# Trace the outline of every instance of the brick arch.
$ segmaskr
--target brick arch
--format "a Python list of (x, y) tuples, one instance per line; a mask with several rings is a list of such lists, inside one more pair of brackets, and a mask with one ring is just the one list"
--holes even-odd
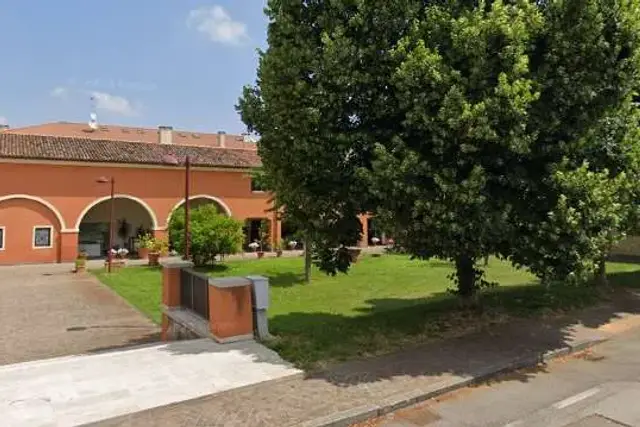
[[(208, 195), (195, 195), (189, 197), (189, 200), (192, 201), (200, 199), (208, 200), (216, 204), (230, 217), (232, 216), (232, 212), (229, 206), (221, 199), (217, 197)], [(174, 205), (169, 214), (166, 220), (165, 227), (166, 229), (168, 226), (171, 218), (174, 212), (184, 204), (184, 198)]]
[[(11, 195), (0, 197), (0, 224), (3, 228), (4, 246), (0, 253), (0, 264), (31, 263), (49, 263), (61, 261), (61, 235), (66, 225), (59, 211), (49, 203), (37, 197), (25, 195)], [(50, 246), (44, 247), (35, 247), (34, 242), (35, 227), (51, 228), (51, 236)]]
[(59, 228), (62, 233), (68, 231), (65, 220), (59, 210), (52, 204), (44, 199), (40, 198), (40, 197), (23, 194), (11, 194), (13, 195), (1, 196), (0, 199), (0, 204), (4, 201), (19, 199), (28, 200), (36, 202), (44, 206), (50, 210), (54, 214), (57, 219)]
[[(154, 210), (150, 207), (148, 203), (141, 199), (127, 194), (115, 194), (113, 199), (128, 199), (133, 201), (137, 203), (146, 210), (149, 215), (151, 219), (153, 229), (156, 230), (158, 229), (158, 224), (157, 217)], [(99, 198), (88, 204), (83, 210), (78, 217), (76, 223), (76, 229), (79, 230), (81, 224), (84, 218), (91, 209), (96, 206), (103, 202), (110, 200), (111, 196), (104, 196), (106, 197)]]

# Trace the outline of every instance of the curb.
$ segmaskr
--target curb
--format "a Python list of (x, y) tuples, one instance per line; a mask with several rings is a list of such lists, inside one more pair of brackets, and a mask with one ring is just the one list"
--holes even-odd
[(409, 392), (395, 395), (385, 399), (376, 404), (372, 403), (298, 424), (295, 427), (347, 427), (355, 423), (363, 422), (370, 419), (383, 416), (387, 414), (471, 385), (480, 383), (502, 374), (548, 362), (554, 359), (583, 351), (609, 340), (609, 337), (597, 337), (582, 341), (547, 352), (518, 358), (509, 363), (485, 368), (468, 378), (446, 380), (439, 383), (432, 384), (423, 389), (415, 389)]

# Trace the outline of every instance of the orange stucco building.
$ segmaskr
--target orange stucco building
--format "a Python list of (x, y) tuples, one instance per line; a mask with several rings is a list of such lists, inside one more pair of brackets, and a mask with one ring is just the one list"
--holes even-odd
[(263, 219), (270, 221), (273, 241), (280, 235), (280, 225), (271, 211), (268, 194), (253, 190), (249, 170), (260, 165), (255, 143), (245, 141), (243, 137), (224, 134), (204, 134), (176, 131), (168, 127), (153, 129), (128, 128), (117, 126), (92, 126), (70, 123), (55, 123), (0, 132), (0, 264), (63, 262), (74, 261), (80, 249), (92, 256), (100, 256), (106, 253), (108, 226), (110, 185), (97, 182), (100, 177), (114, 178), (115, 184), (116, 245), (129, 248), (138, 232), (148, 231), (158, 236), (165, 236), (168, 221), (173, 211), (184, 202), (185, 168), (166, 162), (168, 157), (181, 161), (189, 155), (192, 165), (190, 198), (196, 203), (216, 203), (220, 211), (240, 220)]

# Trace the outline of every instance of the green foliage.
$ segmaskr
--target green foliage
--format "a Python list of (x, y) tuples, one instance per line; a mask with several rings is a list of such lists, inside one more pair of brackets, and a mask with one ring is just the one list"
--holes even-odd
[(262, 251), (270, 249), (271, 243), (271, 220), (267, 219), (260, 220), (258, 232), (259, 238), (260, 247)]
[(554, 280), (564, 280), (568, 279), (572, 282), (584, 282), (595, 272), (601, 259), (605, 258), (610, 247), (623, 238), (625, 229), (624, 224), (628, 210), (627, 199), (629, 180), (624, 172), (613, 178), (607, 171), (598, 172), (590, 170), (588, 164), (584, 163), (579, 169), (560, 170), (555, 173), (554, 179), (560, 192), (557, 204), (537, 226), (535, 235), (530, 235), (531, 241), (525, 246), (536, 253), (528, 253), (528, 267), (539, 277), (548, 283)]
[(165, 238), (154, 238), (150, 241), (149, 245), (148, 249), (149, 249), (151, 253), (164, 254), (165, 254), (169, 251), (169, 247), (168, 240)]
[(314, 261), (326, 272), (346, 271), (350, 264), (344, 248), (357, 242), (361, 231), (357, 215), (370, 211), (401, 247), (417, 258), (439, 257), (455, 261), (458, 294), (468, 296), (485, 283), (476, 261), (492, 253), (529, 267), (543, 277), (584, 276), (613, 242), (617, 241), (638, 217), (625, 201), (637, 200), (638, 136), (630, 130), (635, 114), (630, 102), (640, 82), (640, 0), (429, 2), (416, 0), (307, 2), (269, 0), (266, 12), (270, 20), (267, 51), (261, 53), (257, 84), (246, 88), (238, 108), (249, 130), (261, 134), (259, 149), (265, 172), (278, 203), (313, 238)]
[(146, 249), (151, 249), (154, 239), (153, 235), (150, 233), (144, 233), (137, 238), (137, 243), (139, 248)]
[[(244, 239), (241, 222), (220, 213), (214, 204), (205, 204), (193, 209), (190, 214), (191, 253), (193, 262), (197, 265), (209, 265), (214, 263), (216, 256), (236, 253), (241, 250), (241, 246)], [(184, 208), (180, 208), (172, 215), (168, 229), (170, 238), (176, 251), (184, 253), (185, 244), (184, 233)]]

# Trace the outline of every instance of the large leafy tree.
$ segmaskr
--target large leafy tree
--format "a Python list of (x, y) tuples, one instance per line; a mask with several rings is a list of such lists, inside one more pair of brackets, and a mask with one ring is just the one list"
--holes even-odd
[(398, 64), (390, 49), (408, 29), (419, 8), (415, 1), (403, 0), (392, 2), (384, 0), (360, 1), (316, 1), (270, 0), (266, 12), (270, 20), (267, 51), (261, 53), (257, 85), (245, 89), (238, 108), (249, 129), (260, 134), (259, 150), (265, 174), (269, 175), (278, 203), (286, 207), (287, 215), (312, 236), (316, 262), (326, 272), (346, 271), (349, 265), (349, 257), (345, 247), (357, 243), (362, 229), (357, 215), (375, 208), (369, 199), (366, 185), (357, 173), (359, 168), (369, 167), (373, 157), (373, 141), (388, 141), (399, 130), (402, 113), (398, 108), (388, 77)]
[(601, 263), (609, 247), (621, 238), (634, 225), (638, 200), (638, 159), (637, 110), (632, 103), (633, 94), (640, 80), (640, 9), (638, 1), (616, 0), (545, 1), (541, 7), (545, 15), (545, 29), (531, 58), (532, 72), (540, 90), (540, 98), (529, 112), (528, 129), (537, 139), (527, 157), (527, 179), (522, 194), (523, 203), (517, 204), (517, 235), (510, 257), (515, 263), (528, 266), (544, 280), (563, 279), (568, 275), (587, 276)]
[[(579, 226), (566, 235), (565, 249), (558, 254), (550, 236), (564, 225), (577, 200), (612, 182), (622, 188), (630, 157), (616, 163), (617, 171), (598, 159), (599, 139), (607, 117), (617, 118), (638, 80), (638, 0), (458, 1), (271, 0), (268, 4), (269, 48), (261, 54), (257, 85), (246, 88), (238, 108), (250, 129), (261, 135), (260, 150), (266, 173), (273, 177), (274, 189), (299, 220), (313, 219), (318, 242), (317, 261), (327, 271), (347, 270), (349, 260), (339, 248), (352, 243), (360, 232), (357, 214), (373, 211), (411, 253), (419, 257), (439, 256), (456, 262), (457, 292), (469, 298), (483, 281), (475, 260), (494, 252), (522, 265), (533, 266), (538, 275), (559, 274), (556, 262), (570, 272), (598, 254), (592, 241), (599, 236), (597, 225), (585, 234)], [(583, 215), (602, 219), (602, 227), (621, 227), (625, 220), (611, 220), (623, 212), (596, 212), (601, 203), (591, 203)], [(613, 232), (594, 245), (603, 248), (606, 241), (615, 241), (620, 233)], [(587, 175), (590, 187), (574, 188)], [(557, 222), (541, 226), (553, 211)], [(600, 197), (604, 204), (619, 193)], [(613, 146), (622, 140), (614, 136)]]

